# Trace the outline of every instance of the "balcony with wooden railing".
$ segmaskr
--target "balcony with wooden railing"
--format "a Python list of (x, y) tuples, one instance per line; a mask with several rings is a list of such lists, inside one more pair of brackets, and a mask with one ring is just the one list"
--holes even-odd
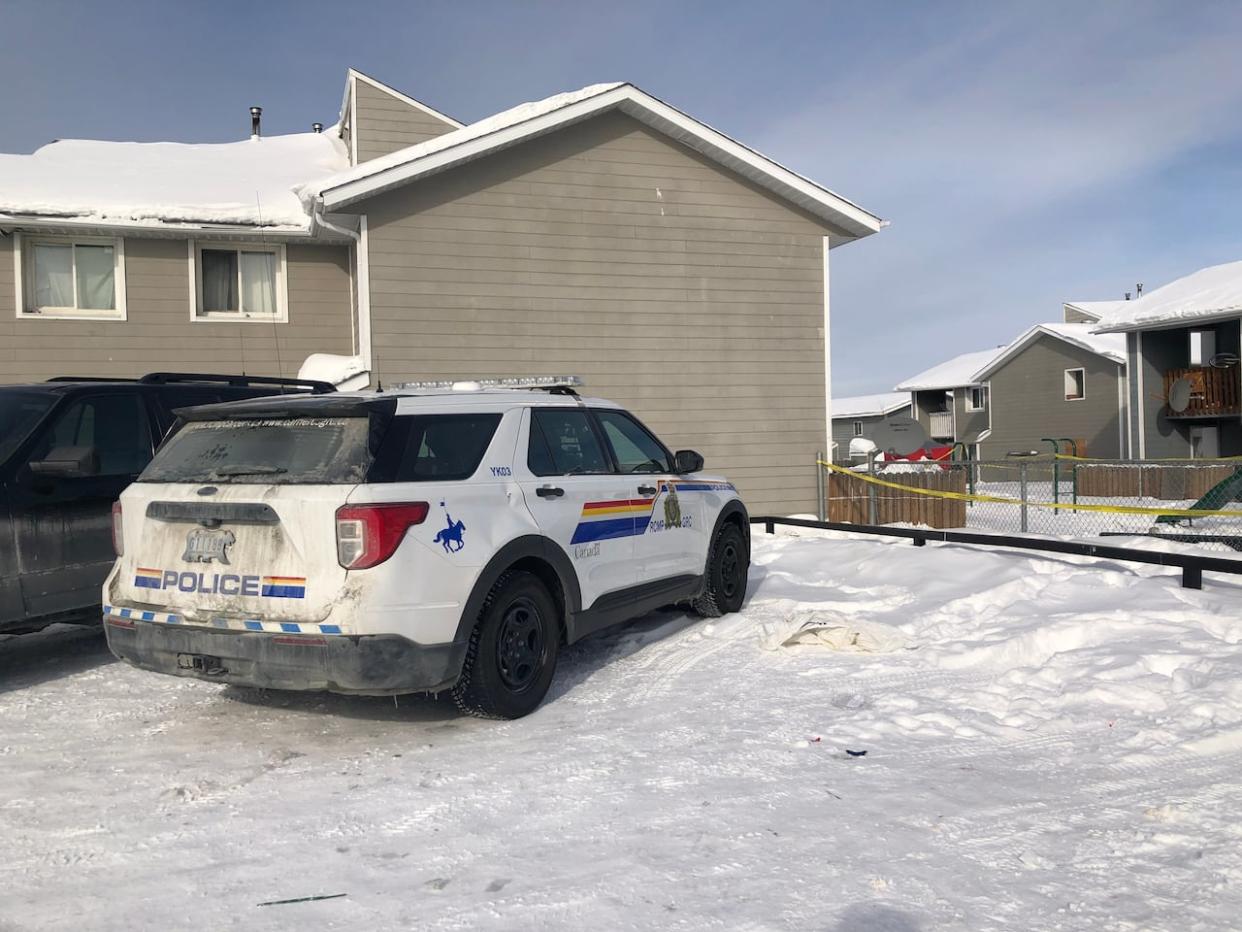
[(934, 412), (929, 414), (929, 433), (932, 438), (943, 440), (954, 440), (953, 412)]
[(1164, 374), (1164, 397), (1168, 400), (1173, 385), (1180, 379), (1186, 379), (1190, 386), (1190, 401), (1185, 410), (1180, 412), (1169, 410), (1169, 417), (1195, 418), (1242, 415), (1242, 392), (1240, 386), (1239, 369), (1235, 367), (1221, 369), (1205, 367), (1166, 370)]

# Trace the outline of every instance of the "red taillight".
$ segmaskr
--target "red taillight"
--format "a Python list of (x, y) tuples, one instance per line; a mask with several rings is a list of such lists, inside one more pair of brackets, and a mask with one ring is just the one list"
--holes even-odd
[(363, 569), (375, 566), (390, 558), (401, 542), (408, 527), (424, 523), (429, 511), (429, 502), (413, 502), (347, 506), (343, 506), (336, 511), (336, 532), (339, 564), (348, 569)]
[(122, 507), (119, 501), (112, 504), (112, 542), (115, 553), (118, 557), (123, 556), (124, 552), (123, 539)]

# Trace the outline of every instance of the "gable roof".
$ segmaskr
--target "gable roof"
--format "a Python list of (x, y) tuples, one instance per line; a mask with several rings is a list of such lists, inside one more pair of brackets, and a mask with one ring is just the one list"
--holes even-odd
[(831, 401), (832, 419), (868, 417), (888, 415), (911, 405), (911, 399), (908, 393), (893, 392), (858, 396), (833, 397)]
[(973, 374), (973, 381), (982, 382), (1012, 360), (1041, 337), (1048, 336), (1092, 353), (1122, 366), (1126, 365), (1126, 349), (1125, 336), (1118, 334), (1102, 334), (1093, 332), (1094, 324), (1053, 322), (1035, 325), (1027, 330)]
[(348, 68), (344, 94), (341, 106), (338, 127), (342, 125), (350, 108), (350, 86), (353, 81), (360, 80), (404, 103), (455, 128), (460, 128), (466, 125), (437, 110), (354, 68)]
[(1242, 315), (1242, 260), (1201, 269), (1147, 293), (1111, 313), (1096, 329), (1102, 333), (1154, 329), (1186, 323), (1203, 322)]
[(1004, 346), (991, 349), (962, 354), (929, 369), (895, 386), (895, 391), (927, 391), (972, 386), (980, 383), (973, 377), (977, 371), (990, 363), (993, 359), (1004, 351)]
[(232, 225), (276, 232), (307, 232), (311, 221), (293, 190), (295, 185), (335, 174), (350, 165), (344, 146), (333, 132), (273, 136), (220, 144), (151, 143), (68, 140), (53, 142), (28, 155), (0, 154), (0, 213), (13, 222), (33, 218), (65, 224), (181, 228), (206, 224)]
[(520, 105), (448, 133), (301, 186), (298, 192), (310, 210), (312, 201), (321, 201), (325, 211), (339, 211), (358, 201), (612, 110), (621, 111), (788, 201), (855, 238), (877, 232), (884, 224), (877, 216), (681, 112), (628, 83), (595, 84), (579, 90)]

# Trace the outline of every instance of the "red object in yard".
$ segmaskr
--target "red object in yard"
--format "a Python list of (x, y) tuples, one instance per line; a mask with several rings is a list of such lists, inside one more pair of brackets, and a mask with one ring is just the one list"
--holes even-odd
[(953, 450), (953, 446), (938, 446), (929, 448), (917, 450), (906, 456), (900, 456), (885, 452), (885, 462), (899, 462), (938, 461), (943, 463), (941, 469), (947, 469)]

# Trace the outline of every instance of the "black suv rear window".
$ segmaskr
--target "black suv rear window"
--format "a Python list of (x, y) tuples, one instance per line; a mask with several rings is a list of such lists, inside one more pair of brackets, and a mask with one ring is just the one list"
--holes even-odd
[(365, 417), (309, 418), (195, 421), (189, 423), (167, 440), (138, 480), (142, 482), (196, 482), (257, 484), (340, 484), (364, 482), (372, 459), (369, 446), (370, 421)]

